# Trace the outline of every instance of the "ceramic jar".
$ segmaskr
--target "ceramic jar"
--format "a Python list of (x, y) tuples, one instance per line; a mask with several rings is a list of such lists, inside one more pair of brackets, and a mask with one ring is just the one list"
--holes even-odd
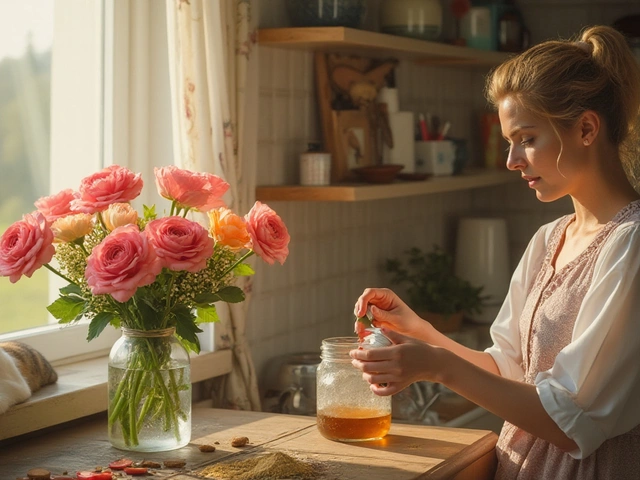
[(286, 0), (286, 6), (291, 23), (293, 27), (326, 26), (341, 26), (355, 28), (360, 27), (366, 14), (367, 0)]
[(425, 40), (439, 40), (442, 31), (443, 13), (441, 0), (384, 0), (380, 7), (380, 30), (384, 33), (415, 38)]
[(322, 435), (331, 440), (347, 442), (355, 442), (380, 439), (388, 433), (391, 425), (391, 396), (380, 396), (373, 393), (370, 389), (369, 383), (362, 378), (362, 372), (352, 365), (349, 351), (359, 347), (357, 337), (335, 337), (323, 340), (321, 348), (321, 362), (317, 370), (317, 427)]

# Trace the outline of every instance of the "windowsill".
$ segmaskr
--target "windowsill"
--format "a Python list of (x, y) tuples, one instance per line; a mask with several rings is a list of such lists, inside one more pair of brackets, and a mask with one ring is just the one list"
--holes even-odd
[[(41, 389), (25, 402), (13, 406), (6, 412), (0, 416), (0, 440), (6, 439), (56, 425), (104, 411), (107, 409), (107, 379), (106, 356), (56, 367), (58, 381)], [(214, 352), (207, 352), (191, 356), (191, 379), (193, 383), (229, 373), (232, 367), (232, 350), (219, 350)]]

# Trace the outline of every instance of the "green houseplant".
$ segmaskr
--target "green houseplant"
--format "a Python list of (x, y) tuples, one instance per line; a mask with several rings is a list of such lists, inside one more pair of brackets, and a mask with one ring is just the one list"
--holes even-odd
[(385, 263), (385, 271), (392, 274), (390, 281), (394, 284), (407, 286), (408, 304), (413, 309), (423, 318), (430, 321), (437, 328), (442, 331), (454, 331), (459, 327), (463, 314), (479, 313), (482, 308), (484, 298), (481, 294), (483, 287), (475, 287), (467, 281), (456, 276), (454, 272), (452, 256), (436, 245), (431, 252), (424, 252), (415, 246), (404, 252), (404, 259), (396, 258), (387, 259)]

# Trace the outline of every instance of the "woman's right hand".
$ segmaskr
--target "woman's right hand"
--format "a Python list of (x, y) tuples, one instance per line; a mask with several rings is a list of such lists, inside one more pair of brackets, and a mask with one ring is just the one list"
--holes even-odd
[[(431, 325), (422, 319), (397, 296), (392, 290), (385, 288), (366, 288), (358, 299), (354, 308), (354, 313), (357, 319), (366, 315), (367, 307), (371, 305), (371, 313), (374, 318), (373, 322), (376, 327), (385, 328), (392, 330), (404, 335), (420, 339), (426, 340), (428, 327)], [(355, 325), (355, 332), (359, 334), (366, 327), (361, 323), (356, 320)]]

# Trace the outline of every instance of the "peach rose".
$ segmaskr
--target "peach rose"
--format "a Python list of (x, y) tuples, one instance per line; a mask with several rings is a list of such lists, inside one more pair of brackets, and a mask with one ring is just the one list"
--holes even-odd
[(207, 261), (213, 254), (214, 242), (204, 227), (197, 223), (179, 216), (171, 216), (151, 221), (147, 225), (145, 230), (154, 249), (164, 266), (174, 271), (185, 270), (194, 273), (199, 271), (206, 267)]
[(92, 252), (87, 259), (87, 266), (85, 272), (85, 277), (90, 289), (93, 294), (109, 294), (116, 300), (120, 302), (126, 302), (134, 295), (138, 287), (152, 284), (162, 269), (162, 263), (149, 243), (146, 234), (139, 231), (137, 225), (125, 225), (117, 228), (112, 232), (99, 244), (93, 248)]
[(34, 204), (39, 212), (45, 215), (48, 221), (52, 222), (59, 218), (67, 216), (74, 213), (71, 209), (71, 202), (79, 197), (79, 194), (70, 189), (66, 189), (58, 193), (50, 196), (41, 197)]
[(235, 214), (229, 209), (225, 207), (208, 212), (210, 223), (210, 232), (215, 241), (230, 248), (233, 251), (238, 251), (244, 248), (247, 248), (251, 241), (246, 224), (243, 218)]
[(283, 264), (289, 253), (288, 246), (290, 239), (287, 228), (279, 216), (268, 206), (257, 201), (245, 217), (248, 232), (251, 238), (251, 247), (255, 253), (268, 263), (272, 264), (277, 261)]
[(57, 219), (53, 224), (52, 227), (55, 242), (72, 242), (83, 237), (88, 234), (94, 229), (93, 216), (89, 214), (83, 214), (81, 213)]
[(55, 250), (53, 244), (53, 233), (45, 216), (40, 212), (36, 211), (32, 213), (24, 215), (22, 220), (14, 223), (6, 230), (0, 238), (0, 276), (7, 276), (12, 283), (16, 283), (22, 275), (29, 277), (43, 265), (49, 263), (53, 257)]
[(230, 185), (218, 176), (208, 173), (199, 173), (186, 170), (173, 166), (159, 168), (154, 168), (157, 188), (159, 193), (162, 197), (176, 202), (182, 208), (192, 208), (204, 212), (226, 205), (221, 197), (225, 194)]
[(128, 169), (117, 165), (112, 165), (83, 179), (79, 190), (80, 198), (76, 199), (72, 201), (72, 210), (76, 212), (87, 213), (92, 213), (101, 212), (107, 209), (111, 204), (129, 202), (139, 195), (143, 186), (143, 182), (140, 174), (135, 174)]
[(108, 207), (106, 211), (102, 215), (105, 225), (109, 231), (113, 231), (116, 227), (132, 224), (137, 224), (138, 218), (138, 212), (128, 203), (114, 203)]

